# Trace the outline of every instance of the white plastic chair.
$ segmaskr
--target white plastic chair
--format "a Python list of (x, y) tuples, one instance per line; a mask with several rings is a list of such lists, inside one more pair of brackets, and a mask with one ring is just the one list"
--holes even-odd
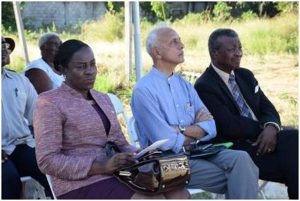
[(20, 178), (20, 179), (22, 183), (22, 198), (25, 199), (46, 199), (45, 190), (44, 192), (44, 187), (38, 182), (30, 176), (24, 176)]
[(128, 121), (129, 123), (129, 120), (127, 116), (126, 115), (123, 105), (121, 101), (116, 95), (109, 93), (106, 94), (109, 96), (109, 97), (114, 107), (116, 114), (119, 115), (119, 114), (122, 115), (123, 118), (125, 122), (128, 133), (130, 132), (128, 128), (129, 128)]
[(57, 199), (54, 193), (54, 192), (52, 184), (51, 176), (47, 174), (46, 173), (46, 177), (51, 190), (52, 196), (53, 194), (53, 199), (56, 200)]

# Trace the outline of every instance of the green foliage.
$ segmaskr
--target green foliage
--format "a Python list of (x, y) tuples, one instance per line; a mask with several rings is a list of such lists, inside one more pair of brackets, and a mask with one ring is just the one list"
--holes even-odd
[[(2, 23), (3, 27), (5, 27), (5, 29), (10, 30), (14, 32), (17, 31), (17, 28), (14, 13), (12, 1), (1, 1), (1, 5)], [(23, 8), (24, 4), (24, 2), (21, 2), (20, 4), (19, 2), (20, 10), (24, 9)]]
[(10, 63), (7, 67), (12, 70), (16, 71), (17, 72), (23, 72), (24, 69), (26, 65), (25, 61), (23, 57), (15, 56), (11, 56)]
[(222, 1), (218, 2), (214, 7), (213, 12), (214, 17), (213, 19), (218, 22), (222, 22), (224, 21), (231, 20), (231, 15), (230, 10), (231, 12), (232, 7), (226, 4), (228, 3), (224, 2), (220, 2)]
[(168, 18), (168, 14), (169, 15), (167, 11), (168, 7), (167, 8), (167, 3), (162, 1), (157, 1), (155, 2), (151, 2), (152, 9), (155, 13), (158, 18), (159, 19), (164, 21)]
[(258, 54), (262, 55), (270, 53), (283, 53), (298, 54), (298, 15), (291, 14), (269, 20), (254, 20), (248, 23), (243, 24), (244, 27), (247, 27), (247, 29), (240, 32), (241, 41), (245, 49), (248, 53), (254, 54)]
[(105, 3), (106, 10), (110, 12), (116, 13), (117, 12), (121, 12), (122, 10), (123, 8), (124, 10), (124, 3), (122, 2), (109, 1)]
[(16, 25), (15, 19), (14, 15), (13, 6), (12, 2), (1, 2), (2, 20), (2, 25), (5, 29), (15, 31), (17, 30)]
[(109, 12), (108, 12), (99, 20), (97, 22), (93, 21), (87, 22), (83, 24), (81, 31), (83, 33), (81, 33), (84, 37), (84, 39), (87, 39), (91, 41), (96, 40), (100, 40), (112, 42), (112, 41), (119, 40), (123, 38), (124, 26), (124, 13), (122, 9), (122, 12), (115, 13)]
[(204, 22), (207, 22), (212, 20), (209, 10), (206, 10), (200, 13), (190, 13), (186, 15), (181, 19), (179, 20), (175, 20), (175, 23), (186, 24), (200, 25)]
[(292, 13), (296, 13), (298, 10), (298, 2), (276, 2), (276, 8), (283, 14), (290, 13), (294, 12)]
[(248, 20), (252, 20), (256, 18), (257, 18), (257, 14), (250, 10), (247, 11), (242, 13), (244, 14), (241, 15), (241, 20), (247, 21)]
[(113, 84), (108, 80), (106, 75), (102, 74), (100, 75), (98, 74), (96, 78), (96, 80), (94, 85), (94, 89), (101, 92), (106, 93), (115, 93), (115, 88)]

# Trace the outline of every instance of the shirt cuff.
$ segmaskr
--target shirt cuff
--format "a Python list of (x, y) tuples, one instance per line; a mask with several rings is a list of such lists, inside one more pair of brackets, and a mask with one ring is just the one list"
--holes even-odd
[(208, 141), (215, 137), (216, 135), (216, 130), (215, 126), (211, 125), (214, 124), (210, 121), (201, 121), (203, 122), (198, 122), (196, 125), (203, 129), (206, 133), (207, 134), (203, 136), (200, 140), (201, 141)]
[(177, 135), (175, 143), (172, 149), (175, 153), (178, 153), (182, 150), (183, 144), (185, 140), (185, 136), (183, 134), (179, 133), (177, 133)]
[(265, 123), (264, 124), (264, 128), (269, 124), (271, 124), (276, 127), (278, 132), (281, 130), (280, 126), (278, 124), (274, 122), (267, 122)]

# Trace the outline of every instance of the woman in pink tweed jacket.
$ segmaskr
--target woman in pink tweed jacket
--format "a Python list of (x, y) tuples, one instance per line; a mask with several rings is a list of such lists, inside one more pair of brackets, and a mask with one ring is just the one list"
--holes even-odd
[[(65, 82), (59, 88), (42, 93), (38, 98), (34, 114), (34, 124), (36, 143), (36, 154), (38, 165), (42, 172), (51, 176), (55, 195), (60, 199), (118, 199), (141, 198), (149, 198), (145, 196), (136, 193), (113, 177), (112, 173), (117, 169), (134, 163), (133, 153), (138, 149), (128, 144), (128, 143), (123, 135), (112, 104), (108, 96), (105, 94), (92, 90), (95, 80), (97, 72), (96, 63), (92, 50), (87, 44), (77, 40), (68, 40), (60, 46), (55, 59), (55, 67), (62, 72), (65, 77)], [(169, 192), (158, 198), (188, 198), (188, 192), (184, 189), (179, 189), (173, 192)], [(122, 152), (110, 157), (106, 155), (105, 146), (108, 141), (115, 143)]]

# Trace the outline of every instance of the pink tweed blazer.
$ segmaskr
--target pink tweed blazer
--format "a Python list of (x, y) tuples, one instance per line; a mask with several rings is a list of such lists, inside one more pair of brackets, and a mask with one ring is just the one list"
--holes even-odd
[(135, 152), (136, 148), (128, 144), (122, 132), (113, 107), (108, 95), (91, 90), (91, 95), (104, 112), (110, 121), (111, 127), (108, 136), (106, 135), (103, 123), (97, 111), (84, 99), (80, 93), (63, 83), (59, 88), (43, 93), (39, 95), (34, 113), (34, 126), (36, 142), (36, 154), (38, 166), (42, 172), (51, 176), (54, 190), (56, 196), (62, 195), (68, 192), (94, 183), (101, 180), (111, 177), (110, 175), (101, 175), (87, 176), (93, 162), (96, 158), (105, 161), (107, 160), (104, 147), (107, 141), (111, 141), (116, 143), (122, 152)]

